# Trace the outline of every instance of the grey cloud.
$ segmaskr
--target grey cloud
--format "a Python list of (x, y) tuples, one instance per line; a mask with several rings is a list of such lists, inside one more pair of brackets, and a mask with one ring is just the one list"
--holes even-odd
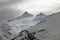
[(1, 10), (0, 11), (0, 22), (5, 21), (3, 20), (7, 20), (14, 17), (20, 16), (21, 12), (22, 11), (15, 10), (11, 8), (5, 8)]
[(17, 3), (21, 3), (26, 1), (28, 0), (9, 0), (3, 1), (5, 0), (1, 1), (0, 2), (0, 7), (3, 6), (12, 5)]

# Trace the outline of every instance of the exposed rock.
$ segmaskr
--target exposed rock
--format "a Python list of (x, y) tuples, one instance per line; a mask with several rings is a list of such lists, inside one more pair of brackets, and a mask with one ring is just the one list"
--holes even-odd
[[(46, 33), (46, 29), (42, 29), (42, 30), (39, 31), (38, 29), (38, 31), (30, 32), (27, 30), (22, 30), (19, 34), (19, 35), (10, 40), (40, 40), (40, 39), (36, 37), (40, 36), (38, 37), (45, 39), (45, 36), (42, 35), (46, 34), (45, 31)], [(43, 31), (44, 31), (44, 32), (43, 33)], [(41, 34), (40, 35), (40, 33), (41, 33)]]

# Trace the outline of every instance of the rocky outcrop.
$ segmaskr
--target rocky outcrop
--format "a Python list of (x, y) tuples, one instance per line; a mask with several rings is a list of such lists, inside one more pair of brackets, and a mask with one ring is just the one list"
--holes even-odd
[(41, 40), (45, 39), (45, 36), (42, 36), (48, 33), (49, 32), (45, 29), (40, 29), (42, 30), (34, 31), (35, 32), (30, 32), (27, 30), (22, 30), (19, 34), (19, 35), (10, 40), (39, 40), (43, 39)]

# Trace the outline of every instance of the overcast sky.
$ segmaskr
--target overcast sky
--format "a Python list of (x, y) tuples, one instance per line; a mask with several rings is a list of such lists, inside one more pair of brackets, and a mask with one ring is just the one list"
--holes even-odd
[(53, 12), (60, 11), (60, 0), (0, 0), (0, 21), (8, 19), (14, 17), (18, 16), (25, 11), (26, 11), (34, 15), (39, 14), (37, 13), (43, 12), (43, 13), (48, 15), (52, 13), (50, 12)]
[(19, 3), (18, 4), (13, 6), (13, 8), (16, 7), (14, 8), (21, 10), (19, 9), (26, 11), (27, 11), (35, 15), (41, 12), (42, 12), (48, 15), (52, 13), (50, 12), (60, 11), (60, 0), (26, 0), (25, 2)]

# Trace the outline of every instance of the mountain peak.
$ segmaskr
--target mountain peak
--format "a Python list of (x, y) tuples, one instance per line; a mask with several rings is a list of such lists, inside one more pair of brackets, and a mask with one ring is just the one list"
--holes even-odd
[(37, 15), (35, 16), (42, 16), (46, 14), (40, 13)]
[(33, 16), (33, 15), (27, 12), (24, 12), (22, 16)]
[(28, 12), (24, 12), (23, 15), (25, 15), (30, 14)]
[(17, 17), (17, 19), (24, 18), (32, 17), (33, 15), (27, 12), (24, 12), (21, 16)]

